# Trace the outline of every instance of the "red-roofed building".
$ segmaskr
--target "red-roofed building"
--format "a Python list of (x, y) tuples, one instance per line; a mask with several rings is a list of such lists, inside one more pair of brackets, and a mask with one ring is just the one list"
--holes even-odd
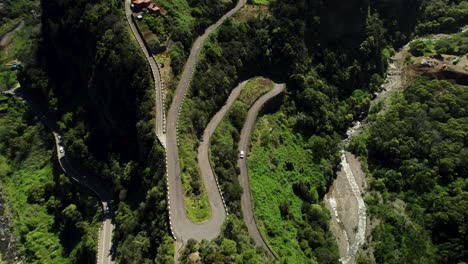
[(135, 9), (142, 10), (140, 9), (145, 8), (147, 7), (151, 4), (150, 0), (132, 0), (133, 8)]
[(152, 3), (146, 8), (150, 11), (148, 12), (155, 13), (160, 13), (161, 10), (159, 6), (153, 3)]

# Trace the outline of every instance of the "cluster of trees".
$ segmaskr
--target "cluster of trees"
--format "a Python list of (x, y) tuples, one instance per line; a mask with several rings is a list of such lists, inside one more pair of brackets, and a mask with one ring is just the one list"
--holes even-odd
[(210, 148), (210, 152), (212, 161), (211, 165), (214, 169), (216, 175), (223, 191), (223, 196), (230, 211), (240, 218), (242, 217), (240, 203), (241, 196), (243, 191), (239, 183), (238, 178), (240, 172), (237, 163), (239, 153), (238, 150), (238, 145), (240, 133), (243, 123), (243, 121), (246, 117), (246, 111), (242, 111), (239, 116), (240, 126), (237, 125), (234, 112), (238, 113), (238, 109), (233, 107), (231, 111), (225, 118), (225, 119), (213, 136)]
[[(320, 204), (319, 196), (321, 199), (325, 193), (318, 194), (316, 186), (311, 186), (311, 184), (304, 181), (300, 181), (293, 184), (293, 191), (303, 202), (301, 208), (303, 219), (303, 221), (297, 221), (297, 224), (302, 232), (298, 232), (297, 239), (300, 244), (301, 249), (307, 257), (316, 259), (320, 263), (339, 263), (338, 259), (339, 257), (338, 248), (334, 237), (329, 229), (330, 214), (327, 209)], [(280, 205), (280, 210), (282, 217), (289, 218), (288, 203), (284, 203)]]
[[(310, 140), (317, 162), (338, 163), (336, 151), (340, 136), (353, 120), (365, 114), (369, 105), (371, 94), (379, 90), (388, 60), (394, 48), (408, 41), (414, 34), (416, 26), (425, 21), (428, 10), (438, 5), (439, 1), (399, 1), (395, 2), (381, 1), (352, 1), (346, 4), (329, 1), (325, 3), (318, 1), (299, 1), (277, 0), (270, 3), (271, 16), (258, 16), (243, 22), (228, 20), (205, 48), (204, 57), (199, 64), (188, 98), (198, 107), (185, 116), (183, 132), (200, 138), (209, 119), (224, 102), (229, 92), (239, 80), (261, 74), (272, 77), (277, 80), (287, 82), (288, 88), (284, 111), (294, 118), (296, 130)], [(222, 178), (233, 187), (225, 189), (225, 195), (233, 199), (240, 196), (236, 187), (232, 184), (236, 170), (233, 165), (237, 155), (233, 150), (224, 150), (216, 149), (228, 162), (223, 162), (222, 168), (216, 168), (218, 175), (230, 175)], [(328, 186), (334, 178), (331, 170), (325, 178)], [(462, 23), (464, 18), (456, 17), (457, 23)], [(239, 208), (232, 200), (227, 203)], [(435, 15), (431, 21), (441, 16)]]
[(126, 22), (121, 12), (124, 2), (93, 1), (74, 1), (70, 2), (54, 1), (42, 1), (42, 38), (36, 55), (38, 59), (32, 62), (21, 77), (22, 85), (39, 100), (47, 102), (59, 120), (59, 125), (64, 135), (64, 143), (68, 155), (82, 163), (90, 172), (90, 177), (97, 177), (113, 191), (115, 218), (117, 228), (114, 237), (118, 261), (122, 263), (171, 262), (172, 243), (168, 231), (164, 170), (164, 153), (154, 134), (154, 121), (153, 116), (154, 102), (151, 75), (139, 48), (128, 33)]
[(460, 56), (464, 55), (468, 53), (468, 31), (466, 31), (454, 35), (448, 38), (444, 38), (437, 41), (434, 46), (435, 50), (438, 54), (447, 54), (460, 55)]
[(201, 1), (197, 0), (186, 0), (192, 9), (191, 14), (195, 20), (194, 26), (194, 30), (197, 34), (201, 34), (206, 28), (212, 24), (219, 18), (226, 13), (229, 9), (233, 8), (237, 1), (233, 0), (222, 1), (214, 0), (205, 0)]
[(99, 224), (100, 208), (94, 196), (88, 191), (76, 185), (71, 179), (64, 175), (55, 158), (54, 151), (50, 149), (54, 144), (50, 131), (41, 124), (38, 119), (27, 107), (23, 102), (12, 97), (8, 102), (7, 112), (0, 116), (0, 175), (2, 183), (2, 191), (14, 212), (15, 216), (10, 224), (13, 226), (18, 238), (20, 253), (29, 263), (92, 263), (96, 261), (96, 228)]
[(8, 0), (2, 2), (2, 8), (0, 8), (0, 25), (4, 25), (12, 19), (19, 18), (19, 17), (31, 20), (32, 18), (28, 12), (40, 12), (40, 7), (35, 5), (39, 1), (32, 1), (36, 3), (32, 6), (30, 1), (25, 0), (13, 1)]
[[(420, 33), (436, 30), (448, 30), (467, 21), (465, 1), (421, 0), (392, 2), (357, 0), (349, 1), (345, 4), (340, 1), (308, 1), (274, 0), (270, 5), (271, 16), (257, 16), (244, 22), (228, 20), (204, 50), (204, 59), (199, 63), (189, 98), (196, 107), (185, 122), (185, 132), (199, 139), (209, 119), (224, 102), (231, 89), (242, 79), (257, 75), (271, 76), (279, 82), (286, 81), (288, 85), (284, 111), (295, 120), (294, 127), (318, 153), (313, 155), (318, 163), (338, 164), (335, 153), (340, 133), (367, 107), (369, 95), (378, 89), (392, 45), (408, 40), (416, 26)], [(136, 45), (132, 43), (122, 13), (123, 1), (52, 1), (42, 1), (42, 39), (35, 58), (20, 77), (22, 84), (40, 100), (46, 101), (60, 120), (67, 152), (88, 168), (95, 177), (99, 177), (113, 187), (117, 227), (115, 238), (118, 260), (123, 263), (132, 262), (171, 261), (170, 239), (168, 233), (164, 181), (163, 150), (156, 140), (154, 133), (152, 86), (149, 70)], [(235, 3), (227, 1), (189, 1), (195, 23), (187, 28), (180, 25), (181, 18), (177, 19), (173, 28), (163, 23), (166, 33), (170, 28), (175, 49), (171, 50), (172, 63), (176, 73), (180, 71), (194, 37), (231, 7)], [(304, 223), (321, 219), (313, 210), (314, 206), (304, 206)], [(326, 170), (326, 185), (332, 182), (333, 172)], [(70, 207), (65, 214), (73, 218), (77, 215)], [(450, 8), (435, 8), (441, 3), (448, 4)], [(234, 194), (240, 190), (233, 188), (233, 200), (240, 196)], [(444, 164), (449, 170), (451, 161), (445, 160)], [(454, 22), (447, 23), (445, 17), (451, 17)], [(304, 238), (313, 247), (315, 242)]]
[(422, 40), (417, 40), (410, 42), (410, 47), (409, 52), (414, 56), (422, 56), (430, 54), (432, 51), (431, 47), (432, 43), (432, 41)]
[(179, 74), (189, 52), (193, 41), (197, 36), (202, 34), (207, 27), (212, 24), (236, 4), (231, 0), (226, 1), (206, 0), (202, 1), (188, 0), (180, 0), (175, 3), (172, 1), (161, 1), (160, 5), (168, 12), (164, 15), (156, 14), (146, 14), (143, 20), (149, 26), (150, 30), (154, 33), (161, 43), (165, 42), (168, 37), (172, 42), (170, 49), (172, 62), (170, 63), (176, 76)]
[(457, 31), (460, 27), (465, 26), (468, 22), (468, 3), (463, 0), (433, 0), (429, 1), (414, 1), (416, 2), (420, 2), (419, 12), (415, 31), (418, 34), (445, 33)]
[(438, 54), (447, 54), (463, 56), (468, 52), (468, 31), (464, 31), (466, 32), (461, 32), (448, 37), (442, 38), (435, 41), (427, 40), (420, 40), (420, 39), (410, 42), (410, 53), (414, 56), (418, 56)]
[[(468, 154), (466, 145), (467, 117), (465, 109), (468, 102), (467, 87), (456, 85), (443, 81), (420, 79), (408, 87), (402, 96), (396, 98), (384, 116), (378, 117), (374, 124), (370, 127), (367, 138), (367, 148), (360, 148), (360, 154), (368, 157), (369, 168), (372, 176), (371, 184), (372, 194), (367, 200), (371, 212), (382, 220), (373, 233), (374, 254), (377, 263), (422, 262), (429, 263), (456, 263), (466, 260), (465, 240), (466, 220), (468, 209), (465, 201), (468, 194), (466, 183)], [(407, 206), (396, 206), (402, 201)]]
[(223, 226), (219, 237), (212, 241), (204, 240), (200, 242), (189, 240), (186, 246), (181, 253), (180, 262), (183, 263), (253, 263), (273, 263), (273, 260), (267, 258), (264, 252), (259, 248), (255, 249), (250, 237), (246, 230), (245, 224), (235, 216), (229, 216)]

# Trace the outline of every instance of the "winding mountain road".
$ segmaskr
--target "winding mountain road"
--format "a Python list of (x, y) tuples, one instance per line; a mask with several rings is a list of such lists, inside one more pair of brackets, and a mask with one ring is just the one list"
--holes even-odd
[[(228, 12), (215, 23), (206, 29), (203, 35), (197, 38), (193, 45), (176, 90), (168, 114), (166, 132), (160, 133), (160, 128), (156, 129), (158, 137), (166, 148), (167, 176), (168, 182), (169, 212), (173, 236), (182, 244), (191, 239), (199, 240), (216, 238), (219, 234), (223, 223), (227, 215), (227, 210), (209, 160), (209, 149), (211, 137), (217, 127), (232, 104), (239, 95), (246, 82), (239, 84), (231, 93), (225, 104), (221, 109), (211, 120), (204, 132), (203, 138), (198, 149), (198, 161), (211, 209), (211, 218), (206, 222), (199, 224), (191, 222), (187, 215), (184, 199), (184, 193), (181, 179), (180, 164), (178, 156), (178, 138), (177, 133), (178, 119), (181, 108), (195, 70), (197, 61), (204, 43), (208, 36), (212, 33), (227, 19), (244, 6), (247, 0), (239, 0), (235, 7)], [(253, 214), (247, 170), (246, 160), (238, 160), (242, 172), (239, 179), (245, 191), (242, 197), (244, 216), (249, 232), (257, 245), (265, 249), (272, 256), (276, 256), (263, 239), (256, 225)], [(270, 99), (284, 90), (284, 84), (276, 84), (274, 89), (260, 98), (250, 110), (241, 137), (241, 143), (246, 149), (255, 120), (262, 106)], [(155, 62), (146, 49), (142, 40), (131, 18), (130, 0), (126, 0), (125, 9), (128, 22), (136, 39), (150, 64), (156, 87), (156, 93), (163, 94), (160, 87), (161, 78)], [(164, 113), (161, 106), (157, 106), (157, 119), (163, 119)], [(161, 104), (162, 95), (157, 95), (156, 105)]]
[(171, 217), (172, 228), (176, 239), (184, 243), (190, 238), (198, 240), (207, 239), (212, 239), (218, 236), (220, 232), (222, 224), (226, 217), (226, 212), (222, 202), (221, 195), (217, 188), (213, 188), (216, 184), (214, 179), (204, 179), (204, 183), (206, 188), (211, 209), (211, 218), (207, 221), (201, 224), (197, 224), (190, 221), (187, 215), (184, 202), (184, 193), (181, 178), (180, 165), (178, 156), (177, 127), (179, 113), (187, 90), (194, 72), (199, 55), (203, 44), (210, 34), (218, 28), (224, 21), (235, 13), (245, 4), (247, 0), (239, 0), (236, 6), (223, 16), (217, 22), (206, 29), (203, 35), (197, 38), (193, 45), (188, 59), (186, 63), (176, 90), (174, 96), (168, 115), (167, 124), (166, 145), (168, 183), (170, 206), (169, 212)]
[[(211, 141), (211, 137), (218, 126), (232, 105), (236, 100), (247, 81), (244, 81), (231, 91), (231, 93), (226, 101), (225, 105), (215, 114), (208, 124), (204, 132), (202, 139), (198, 148), (198, 162), (202, 177), (205, 184), (206, 189), (214, 192), (216, 190), (220, 191), (218, 183), (213, 170), (211, 166), (209, 155), (209, 150)], [(224, 208), (227, 214), (227, 208), (224, 201), (222, 196), (213, 195), (214, 201), (210, 200), (210, 207), (217, 207), (221, 204)], [(217, 219), (223, 219), (222, 215), (217, 217)], [(222, 212), (222, 210), (217, 209), (216, 212)]]
[[(238, 165), (240, 169), (239, 183), (243, 189), (243, 192), (241, 198), (241, 206), (245, 223), (248, 229), (249, 234), (251, 235), (256, 245), (263, 248), (271, 256), (277, 258), (274, 252), (266, 242), (260, 232), (256, 223), (253, 209), (249, 177), (247, 163), (247, 155), (244, 156), (246, 157), (238, 159)], [(249, 110), (247, 117), (241, 132), (239, 146), (239, 151), (243, 151), (247, 154), (250, 139), (258, 114), (265, 103), (272, 98), (284, 91), (285, 85), (283, 84), (275, 84), (275, 87), (270, 91), (259, 98)]]
[(53, 133), (56, 146), (57, 156), (60, 166), (65, 173), (76, 182), (88, 188), (99, 197), (104, 213), (104, 221), (101, 227), (99, 235), (99, 243), (97, 261), (98, 264), (107, 264), (114, 263), (111, 252), (112, 248), (112, 234), (115, 226), (112, 220), (112, 211), (105, 213), (111, 198), (110, 188), (105, 188), (102, 183), (97, 181), (96, 177), (89, 177), (87, 172), (76, 162), (70, 159), (63, 148), (62, 139), (64, 138), (59, 134), (59, 129), (52, 115), (47, 109), (47, 108), (35, 102), (24, 93), (20, 87), (9, 91), (1, 92), (4, 94), (15, 95), (23, 100), (36, 115)]
[(156, 126), (156, 134), (159, 140), (164, 147), (166, 146), (165, 125), (165, 114), (163, 96), (163, 83), (159, 67), (154, 57), (148, 51), (143, 40), (138, 32), (138, 30), (133, 22), (132, 17), (132, 11), (130, 5), (132, 0), (125, 0), (125, 12), (126, 18), (131, 30), (145, 57), (150, 67), (155, 86), (155, 90), (156, 120), (155, 118)]

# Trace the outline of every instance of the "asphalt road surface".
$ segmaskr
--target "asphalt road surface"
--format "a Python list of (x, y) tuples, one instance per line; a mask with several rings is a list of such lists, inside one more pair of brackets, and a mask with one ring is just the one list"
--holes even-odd
[(155, 86), (156, 124), (156, 134), (162, 145), (165, 146), (166, 142), (165, 137), (165, 130), (164, 125), (165, 119), (165, 115), (162, 90), (163, 88), (162, 79), (160, 73), (159, 68), (153, 56), (148, 51), (135, 25), (132, 20), (132, 11), (130, 7), (131, 0), (125, 0), (125, 12), (127, 20), (132, 32), (145, 56), (149, 64), (152, 74)]
[(259, 230), (255, 220), (253, 209), (249, 177), (247, 163), (247, 156), (250, 138), (259, 112), (265, 103), (272, 98), (283, 92), (285, 85), (283, 84), (275, 84), (275, 87), (269, 92), (259, 98), (249, 110), (247, 117), (241, 132), (239, 146), (239, 152), (244, 151), (246, 157), (238, 159), (238, 165), (240, 169), (239, 183), (243, 189), (243, 192), (241, 198), (241, 205), (244, 221), (247, 225), (248, 231), (257, 246), (262, 247), (270, 256), (276, 257), (273, 251), (265, 241)]
[(83, 167), (82, 167), (76, 162), (72, 160), (66, 155), (66, 151), (62, 143), (63, 137), (60, 133), (57, 125), (52, 114), (48, 111), (47, 107), (44, 106), (35, 102), (20, 89), (20, 88), (9, 91), (3, 92), (3, 94), (14, 94), (21, 98), (39, 118), (53, 133), (56, 146), (57, 156), (60, 165), (63, 171), (73, 180), (89, 189), (98, 196), (101, 201), (104, 212), (104, 220), (103, 227), (100, 231), (99, 240), (98, 257), (97, 262), (98, 264), (113, 263), (111, 251), (112, 247), (112, 233), (115, 227), (111, 217), (112, 213), (110, 210), (108, 213), (105, 212), (111, 196), (109, 191), (110, 189), (96, 179), (96, 177), (90, 176)]
[(178, 157), (177, 134), (177, 124), (179, 113), (181, 106), (195, 69), (199, 54), (204, 42), (210, 34), (220, 26), (225, 20), (236, 12), (245, 4), (247, 0), (239, 0), (236, 6), (223, 16), (217, 22), (206, 29), (204, 34), (196, 39), (193, 45), (176, 90), (174, 96), (169, 112), (167, 122), (166, 149), (168, 168), (168, 183), (170, 203), (170, 213), (172, 221), (172, 227), (176, 238), (184, 242), (191, 238), (198, 240), (207, 239), (213, 239), (219, 235), (222, 224), (227, 216), (221, 200), (221, 195), (216, 187), (215, 179), (204, 179), (204, 181), (211, 209), (211, 218), (207, 221), (201, 224), (196, 224), (190, 221), (187, 215), (184, 202), (184, 194), (181, 179), (180, 165)]
[[(217, 189), (216, 179), (210, 163), (209, 152), (211, 137), (215, 130), (239, 95), (241, 91), (247, 82), (245, 81), (240, 83), (237, 87), (233, 89), (225, 104), (213, 117), (208, 124), (204, 132), (203, 137), (198, 149), (198, 162), (203, 180), (208, 185), (204, 186), (208, 189)], [(221, 201), (221, 195), (214, 197), (213, 201), (209, 201), (214, 203), (210, 206), (217, 206), (221, 203), (225, 207), (224, 201)]]
[(114, 228), (115, 228), (111, 218), (106, 218), (101, 227), (100, 235), (99, 240), (98, 258), (97, 263), (100, 264), (110, 264), (115, 262), (112, 259), (111, 251), (112, 241), (112, 233)]

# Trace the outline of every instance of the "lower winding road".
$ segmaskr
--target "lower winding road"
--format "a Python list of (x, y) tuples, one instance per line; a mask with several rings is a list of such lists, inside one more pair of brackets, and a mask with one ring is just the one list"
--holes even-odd
[[(243, 192), (241, 198), (241, 205), (244, 221), (252, 238), (257, 246), (261, 247), (272, 256), (278, 258), (266, 242), (260, 232), (256, 223), (253, 209), (249, 177), (247, 163), (247, 155), (244, 156), (246, 157), (238, 159), (238, 165), (240, 169), (239, 183), (243, 189)], [(251, 135), (258, 115), (264, 104), (269, 100), (284, 91), (285, 85), (283, 84), (275, 84), (275, 87), (269, 92), (260, 97), (249, 110), (247, 117), (241, 132), (239, 146), (239, 151), (247, 152)]]
[(3, 94), (16, 95), (24, 101), (28, 105), (31, 110), (53, 133), (57, 152), (57, 156), (60, 166), (65, 173), (67, 175), (76, 182), (84, 186), (89, 189), (99, 197), (104, 211), (104, 220), (99, 233), (97, 264), (107, 264), (114, 263), (112, 253), (112, 234), (115, 227), (112, 218), (112, 213), (108, 205), (111, 199), (110, 188), (105, 188), (102, 183), (98, 182), (96, 177), (91, 176), (76, 162), (72, 160), (67, 156), (62, 143), (63, 137), (60, 135), (58, 126), (54, 119), (52, 114), (48, 111), (47, 107), (41, 105), (33, 101), (30, 97), (25, 94), (21, 88), (10, 90), (1, 93)]
[[(226, 114), (239, 95), (241, 91), (247, 82), (248, 81), (244, 81), (232, 90), (225, 104), (213, 117), (208, 124), (204, 132), (202, 139), (198, 148), (198, 162), (202, 178), (206, 185), (207, 192), (215, 192), (220, 191), (218, 183), (210, 162), (209, 151), (211, 141), (211, 137), (218, 126), (223, 119)], [(225, 203), (222, 196), (220, 194), (219, 196), (211, 194), (216, 200), (212, 201), (213, 200), (209, 200), (211, 208), (216, 207), (223, 206), (227, 213), (227, 209)], [(222, 219), (224, 218), (218, 215), (217, 219)], [(216, 210), (216, 212), (222, 212), (222, 210)]]

